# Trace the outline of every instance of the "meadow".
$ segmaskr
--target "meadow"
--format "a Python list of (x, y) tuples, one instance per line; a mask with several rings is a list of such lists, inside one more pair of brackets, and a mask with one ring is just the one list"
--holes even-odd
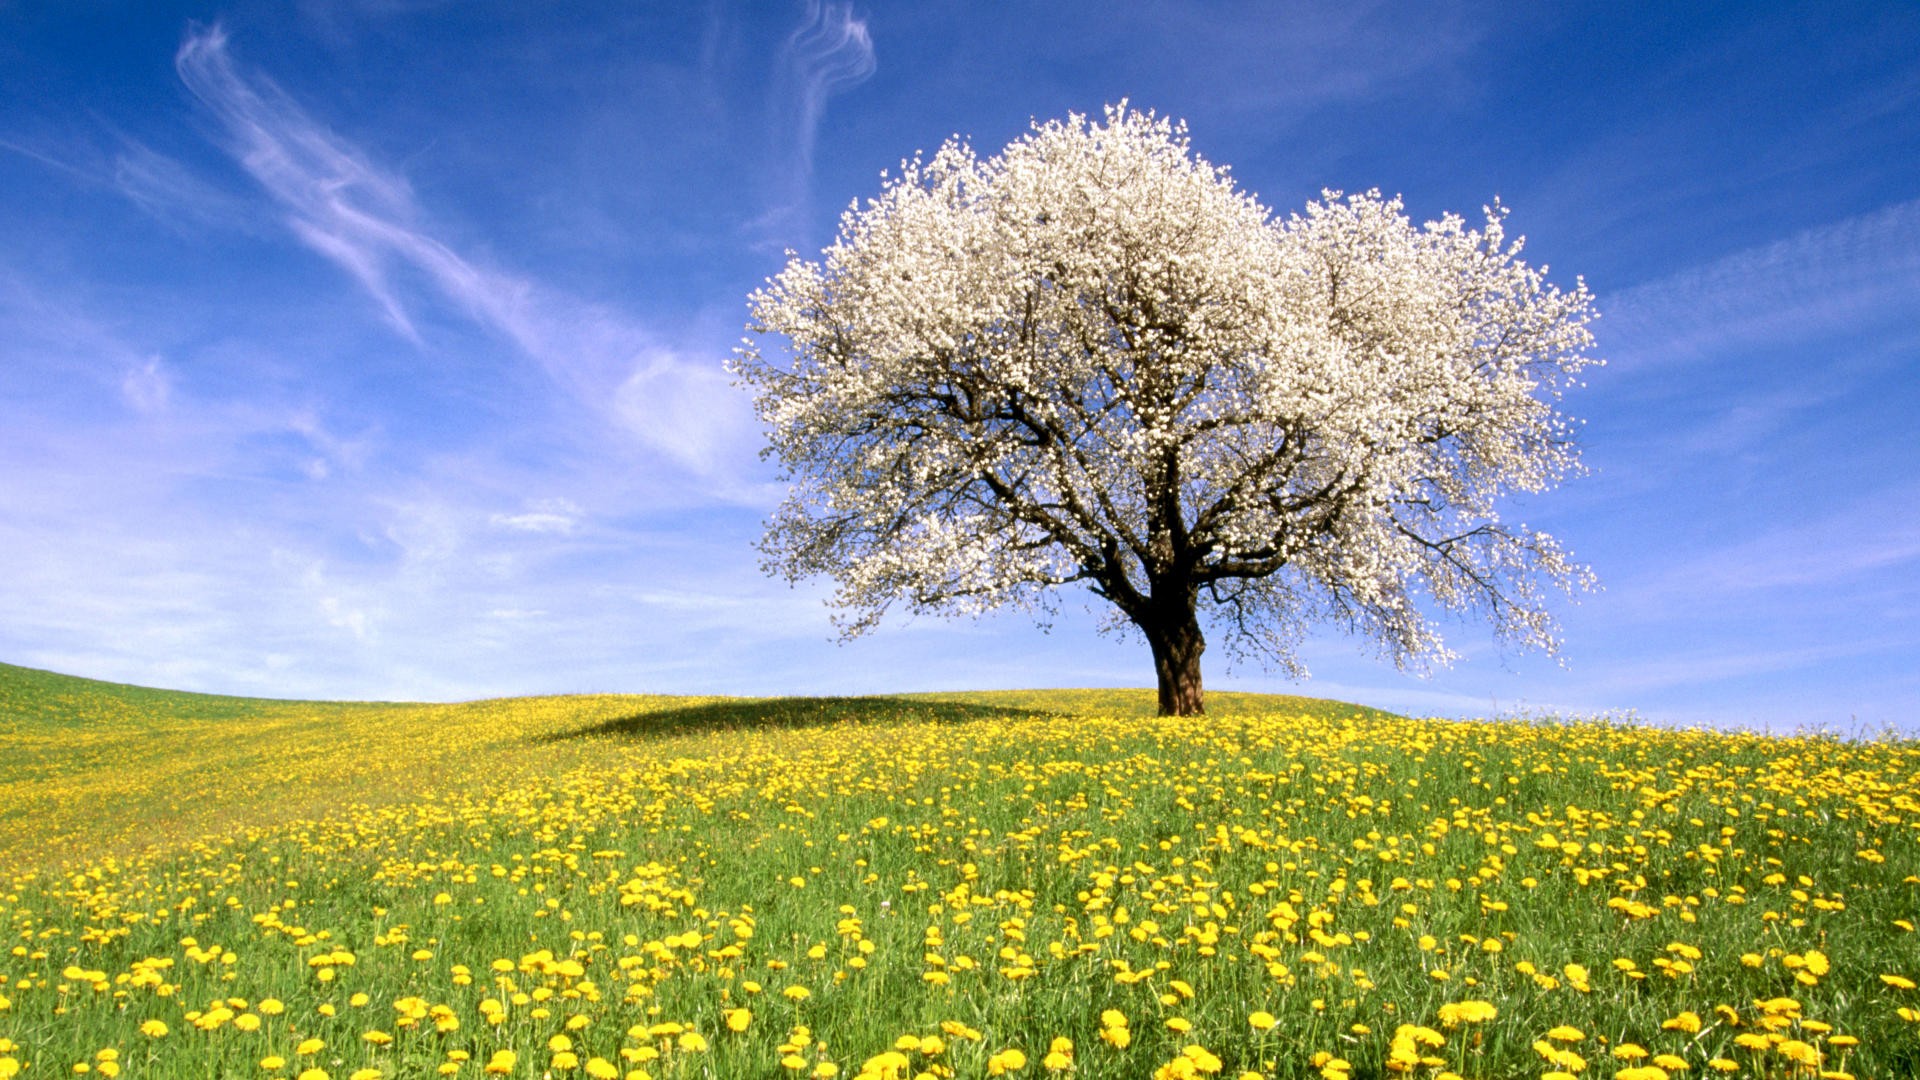
[(305, 703), (210, 697), (115, 686), (0, 665), (0, 907), (11, 940), (0, 955), (0, 1075), (368, 1080), (387, 1077), (1047, 1077), (1480, 1078), (1915, 1077), (1920, 1064), (1920, 742), (1664, 730), (1616, 723), (1418, 720), (1315, 699), (1211, 695), (1206, 719), (1156, 719), (1148, 692), (983, 693), (830, 700), (573, 696), (438, 705)]

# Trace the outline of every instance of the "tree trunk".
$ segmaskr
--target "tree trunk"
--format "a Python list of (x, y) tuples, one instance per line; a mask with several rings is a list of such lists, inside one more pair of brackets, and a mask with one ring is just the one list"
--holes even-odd
[(1158, 682), (1158, 713), (1163, 716), (1191, 716), (1204, 714), (1201, 656), (1205, 649), (1205, 642), (1192, 601), (1188, 600), (1181, 611), (1162, 622), (1141, 627), (1150, 644)]

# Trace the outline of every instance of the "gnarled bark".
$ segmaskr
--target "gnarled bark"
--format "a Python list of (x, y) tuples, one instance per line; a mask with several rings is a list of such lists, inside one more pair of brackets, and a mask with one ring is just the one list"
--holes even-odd
[(1158, 713), (1163, 716), (1194, 716), (1204, 714), (1204, 706), (1201, 658), (1205, 643), (1193, 600), (1188, 598), (1182, 608), (1178, 606), (1156, 618), (1150, 617), (1139, 625), (1152, 651), (1158, 686)]

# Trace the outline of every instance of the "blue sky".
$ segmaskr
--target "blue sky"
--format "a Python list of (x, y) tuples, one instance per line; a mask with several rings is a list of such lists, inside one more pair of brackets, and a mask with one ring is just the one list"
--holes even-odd
[(1402, 675), (1332, 628), (1302, 653), (1314, 676), (1300, 685), (1211, 654), (1209, 688), (1303, 692), (1440, 715), (1633, 710), (1654, 722), (1920, 731), (1920, 68), (1920, 10), (1909, 4), (854, 4), (32, 3), (0, 1), (0, 660), (149, 685), (278, 696), (444, 698), (559, 691), (849, 693), (952, 688), (1151, 685), (1145, 646), (1093, 633), (1096, 616), (1075, 596), (1049, 632), (1015, 616), (956, 622), (899, 619), (854, 644), (834, 644), (820, 583), (795, 589), (761, 574), (752, 542), (780, 493), (744, 400), (719, 367), (742, 332), (746, 295), (793, 250), (818, 252), (844, 205), (877, 193), (881, 170), (958, 132), (990, 152), (1042, 120), (1124, 99), (1187, 120), (1195, 148), (1283, 214), (1330, 188), (1400, 193), (1420, 220), (1502, 199), (1532, 261), (1597, 293), (1600, 369), (1570, 398), (1593, 474), (1511, 510), (1557, 535), (1598, 574), (1604, 591), (1561, 605), (1565, 661), (1502, 653), (1480, 625), (1450, 627), (1461, 662), (1426, 679)]

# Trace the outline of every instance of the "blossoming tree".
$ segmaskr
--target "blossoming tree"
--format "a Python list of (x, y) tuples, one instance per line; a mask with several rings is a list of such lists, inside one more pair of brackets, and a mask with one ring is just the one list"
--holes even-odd
[(1484, 613), (1502, 641), (1551, 651), (1557, 644), (1544, 593), (1591, 583), (1551, 536), (1503, 521), (1496, 504), (1507, 493), (1544, 491), (1580, 467), (1571, 422), (1554, 406), (1590, 358), (1592, 301), (1583, 283), (1564, 292), (1519, 258), (1497, 203), (1477, 229), (1452, 216), (1415, 228), (1396, 199), (1328, 192), (1302, 214), (1279, 219), (1190, 149), (1184, 127), (1121, 106), (1042, 125), (986, 160), (957, 139), (907, 165), (866, 205), (849, 208), (821, 262), (795, 258), (751, 298), (751, 324), (730, 368), (751, 392), (790, 491), (760, 542), (770, 572), (834, 578), (844, 634), (865, 632), (895, 603), (917, 612), (973, 614), (1008, 604), (1047, 611), (1053, 589), (1077, 581), (1111, 605), (1114, 625), (1138, 629), (1152, 651), (1163, 714), (1202, 712), (1203, 617), (1236, 653), (1303, 675), (1296, 649), (1310, 625), (1329, 621), (1371, 640), (1403, 668), (1452, 659), (1432, 620), (1439, 614)]

